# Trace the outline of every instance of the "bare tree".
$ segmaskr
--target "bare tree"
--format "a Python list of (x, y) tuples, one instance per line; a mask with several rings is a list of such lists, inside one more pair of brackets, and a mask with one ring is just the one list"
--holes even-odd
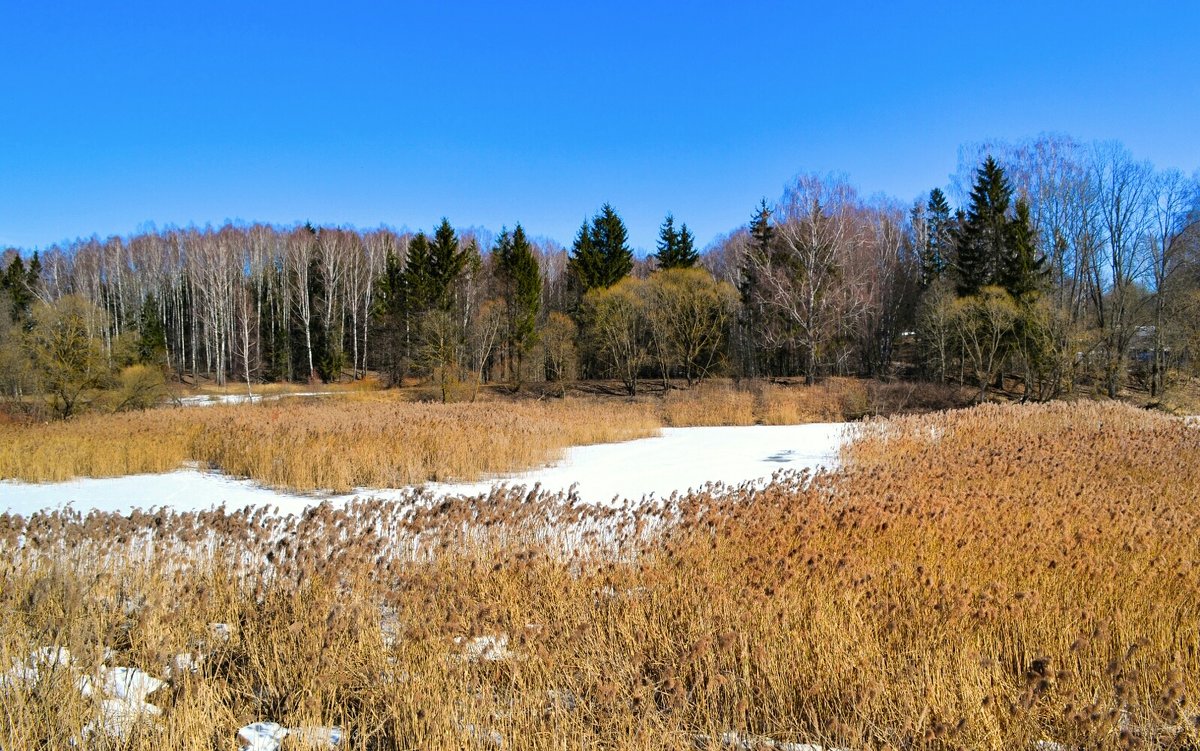
[(1098, 325), (1103, 337), (1104, 361), (1104, 384), (1109, 397), (1115, 399), (1123, 382), (1129, 346), (1135, 332), (1137, 299), (1136, 282), (1146, 271), (1145, 256), (1141, 251), (1150, 220), (1151, 169), (1148, 163), (1135, 161), (1125, 148), (1115, 143), (1097, 145), (1094, 151), (1091, 170), (1098, 215), (1104, 238), (1104, 265), (1096, 264), (1092, 270), (1092, 297)]
[(1190, 231), (1200, 220), (1197, 211), (1200, 194), (1196, 181), (1187, 178), (1178, 170), (1168, 170), (1154, 176), (1150, 189), (1152, 218), (1146, 244), (1149, 254), (1150, 280), (1153, 294), (1153, 345), (1150, 386), (1150, 397), (1160, 397), (1164, 389), (1167, 366), (1167, 340), (1168, 313), (1174, 301), (1177, 274), (1184, 265), (1186, 240), (1192, 235)]
[(776, 215), (779, 219), (776, 229), (777, 246), (768, 252), (748, 253), (746, 262), (754, 271), (758, 296), (764, 304), (782, 316), (800, 348), (801, 371), (808, 383), (814, 382), (823, 361), (826, 347), (837, 332), (853, 325), (860, 312), (847, 288), (847, 262), (861, 239), (855, 213), (857, 199), (854, 191), (844, 180), (802, 175), (786, 192)]

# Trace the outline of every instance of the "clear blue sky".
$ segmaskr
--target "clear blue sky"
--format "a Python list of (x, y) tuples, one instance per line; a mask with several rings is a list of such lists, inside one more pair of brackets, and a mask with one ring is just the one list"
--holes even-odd
[(691, 226), (702, 243), (745, 222), (760, 197), (777, 198), (788, 178), (801, 171), (842, 171), (867, 194), (882, 191), (907, 200), (949, 179), (961, 143), (1062, 131), (1083, 140), (1117, 138), (1142, 157), (1191, 172), (1200, 165), (1200, 2), (825, 2), (533, 3), (265, 2), (0, 2), (0, 243), (30, 248), (77, 236), (131, 233), (147, 222), (182, 225), (231, 219), (429, 228), (444, 214), (457, 226), (525, 225), (529, 231), (568, 243), (582, 219), (610, 200), (627, 221), (633, 245), (649, 248), (667, 210)]

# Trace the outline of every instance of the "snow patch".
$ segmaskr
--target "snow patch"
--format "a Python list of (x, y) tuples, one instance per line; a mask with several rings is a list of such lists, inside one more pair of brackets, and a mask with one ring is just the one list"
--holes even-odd
[[(568, 448), (559, 462), (539, 469), (470, 483), (436, 483), (423, 486), (436, 496), (485, 495), (498, 485), (538, 487), (544, 491), (572, 493), (585, 502), (605, 504), (623, 500), (662, 499), (716, 482), (734, 486), (745, 483), (766, 484), (775, 472), (836, 466), (839, 449), (848, 436), (845, 422), (783, 426), (666, 428), (660, 436), (619, 443)], [(413, 488), (383, 489), (362, 488), (345, 495), (306, 495), (279, 491), (214, 472), (184, 469), (173, 472), (40, 484), (0, 481), (0, 510), (23, 515), (70, 505), (82, 512), (93, 510), (128, 513), (135, 508), (169, 507), (180, 512), (206, 510), (215, 507), (275, 506), (282, 514), (297, 514), (325, 500), (340, 504), (356, 497), (374, 497), (386, 500), (403, 499)]]

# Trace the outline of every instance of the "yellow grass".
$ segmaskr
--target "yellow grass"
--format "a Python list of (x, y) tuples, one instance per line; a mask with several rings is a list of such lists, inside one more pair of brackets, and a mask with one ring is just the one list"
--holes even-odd
[[(251, 721), (335, 724), (348, 731), (348, 748), (488, 748), (493, 734), (508, 749), (620, 749), (717, 748), (722, 734), (811, 743), (854, 749), (1034, 749), (1049, 741), (1067, 748), (1195, 748), (1200, 687), (1200, 505), (1200, 432), (1182, 421), (1117, 405), (998, 406), (866, 424), (838, 473), (783, 481), (765, 490), (690, 496), (665, 513), (589, 511), (553, 498), (506, 496), (448, 502), (413, 512), (403, 503), (362, 502), (341, 510), (323, 506), (297, 520), (239, 514), (0, 517), (0, 666), (43, 646), (67, 646), (84, 672), (103, 660), (160, 674), (177, 652), (205, 653), (201, 668), (154, 696), (164, 714), (136, 729), (123, 748), (231, 748), (236, 727)], [(8, 688), (0, 728), (5, 748), (65, 748), (97, 709), (72, 688), (70, 676)], [(508, 637), (496, 660), (473, 659), (466, 640), (481, 636)], [(233, 624), (229, 641), (214, 638), (212, 622)]]
[(259, 404), (167, 409), (112, 415), (89, 415), (64, 423), (0, 426), (0, 477), (44, 481), (170, 471), (191, 460), (271, 485), (300, 490), (349, 490), (356, 487), (395, 487), (435, 480), (468, 480), (551, 462), (567, 446), (626, 440), (654, 434), (660, 424), (637, 405), (568, 399), (552, 403), (532, 401), (449, 405), (411, 402), (382, 396), (293, 399)]
[[(569, 446), (626, 440), (649, 436), (663, 426), (786, 424), (854, 419), (872, 412), (908, 408), (910, 399), (883, 392), (889, 388), (851, 379), (833, 379), (815, 386), (760, 384), (737, 387), (729, 383), (706, 383), (689, 390), (671, 390), (664, 398), (578, 397), (545, 400), (481, 393), (481, 402), (441, 404), (410, 401), (411, 391), (343, 391), (320, 397), (291, 396), (257, 403), (159, 409), (133, 413), (84, 415), (67, 422), (26, 424), (0, 423), (0, 478), (39, 482), (173, 471), (191, 461), (269, 485), (304, 491), (327, 490), (342, 492), (361, 487), (395, 487), (431, 481), (471, 480), (539, 466), (555, 460)], [(949, 397), (938, 390), (933, 397), (944, 401)], [(273, 391), (268, 397), (295, 392)]]

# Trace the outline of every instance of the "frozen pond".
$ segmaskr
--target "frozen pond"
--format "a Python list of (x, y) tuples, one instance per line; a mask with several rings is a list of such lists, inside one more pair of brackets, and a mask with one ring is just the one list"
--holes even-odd
[[(620, 443), (569, 448), (555, 465), (490, 481), (470, 483), (431, 484), (426, 487), (441, 495), (486, 493), (496, 482), (525, 485), (539, 484), (548, 491), (566, 491), (573, 485), (582, 500), (605, 504), (616, 499), (639, 499), (651, 495), (661, 498), (715, 481), (730, 484), (765, 480), (778, 470), (796, 470), (833, 465), (847, 429), (843, 422), (784, 426), (665, 428), (660, 436)], [(92, 509), (126, 512), (136, 507), (168, 506), (178, 510), (199, 510), (221, 505), (234, 508), (250, 505), (277, 505), (282, 513), (295, 513), (322, 500), (344, 501), (355, 496), (395, 497), (403, 491), (392, 489), (364, 489), (352, 494), (336, 496), (303, 495), (277, 491), (215, 472), (185, 469), (169, 473), (39, 484), (0, 482), (0, 510), (24, 514), (68, 504), (81, 512)]]

